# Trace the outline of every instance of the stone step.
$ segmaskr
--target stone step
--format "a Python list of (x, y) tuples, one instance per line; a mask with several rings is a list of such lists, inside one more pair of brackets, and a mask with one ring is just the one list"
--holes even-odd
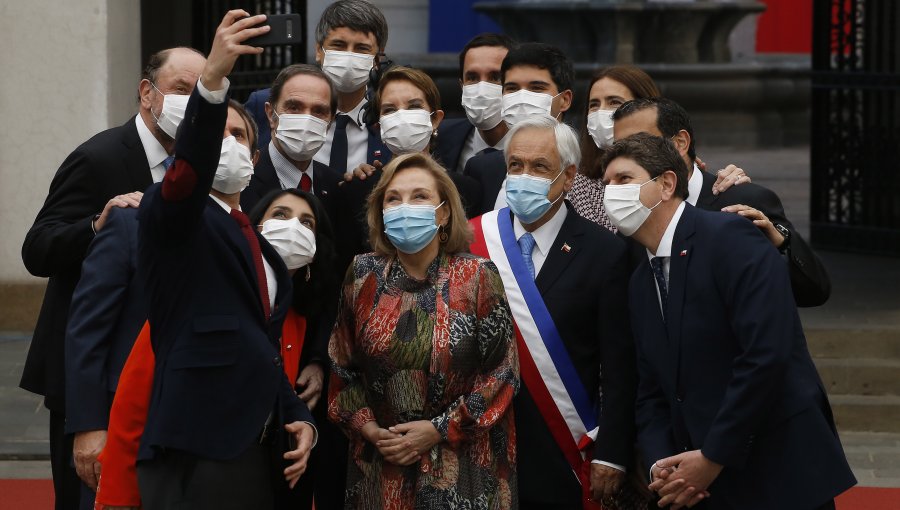
[(900, 360), (900, 329), (806, 329), (805, 332), (810, 352), (814, 358), (868, 358), (895, 359)]
[(814, 361), (825, 386), (829, 394), (856, 395), (900, 395), (900, 359), (848, 358), (844, 359), (826, 358), (815, 358)]
[(900, 433), (900, 396), (890, 395), (871, 396), (851, 395), (830, 395), (829, 399), (834, 413), (837, 426), (843, 431), (866, 432), (881, 432)]

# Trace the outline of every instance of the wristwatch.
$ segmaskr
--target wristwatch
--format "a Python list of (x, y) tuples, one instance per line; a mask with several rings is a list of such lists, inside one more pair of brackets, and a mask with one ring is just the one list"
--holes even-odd
[(791, 236), (791, 232), (788, 228), (781, 224), (775, 223), (774, 226), (777, 231), (782, 235), (784, 239), (782, 244), (777, 249), (783, 254), (789, 247)]

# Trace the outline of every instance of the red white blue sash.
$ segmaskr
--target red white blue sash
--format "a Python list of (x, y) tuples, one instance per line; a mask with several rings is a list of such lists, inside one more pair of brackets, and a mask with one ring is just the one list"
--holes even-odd
[(554, 438), (574, 470), (578, 472), (584, 460), (584, 448), (596, 435), (596, 414), (590, 395), (583, 385), (536, 285), (525, 266), (515, 237), (509, 208), (489, 212), (471, 221), (476, 238), (471, 248), (473, 254), (490, 258), (497, 266), (503, 282), (515, 323), (522, 378), (546, 422)]

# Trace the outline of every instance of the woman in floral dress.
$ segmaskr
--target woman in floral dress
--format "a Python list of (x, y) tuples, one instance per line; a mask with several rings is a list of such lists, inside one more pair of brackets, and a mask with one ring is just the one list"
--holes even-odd
[(426, 154), (414, 153), (398, 157), (385, 167), (383, 176), (369, 198), (367, 219), (374, 253), (357, 256), (345, 278), (337, 321), (328, 347), (333, 367), (329, 393), (329, 418), (343, 429), (351, 441), (345, 507), (371, 510), (432, 509), (517, 509), (515, 434), (511, 401), (519, 386), (519, 370), (510, 311), (498, 271), (492, 262), (466, 253), (472, 235), (458, 194), (445, 170)]

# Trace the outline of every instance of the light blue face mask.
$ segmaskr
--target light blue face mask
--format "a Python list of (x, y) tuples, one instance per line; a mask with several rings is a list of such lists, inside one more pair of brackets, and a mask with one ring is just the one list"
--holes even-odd
[(548, 194), (552, 185), (564, 172), (560, 172), (553, 180), (524, 174), (516, 175), (508, 175), (506, 181), (506, 201), (514, 215), (524, 224), (530, 224), (536, 221), (550, 209), (556, 201), (562, 198), (563, 193), (553, 202), (549, 201)]
[(417, 253), (430, 243), (437, 233), (438, 227), (435, 220), (436, 216), (436, 209), (442, 206), (443, 202), (437, 206), (403, 204), (383, 210), (383, 220), (385, 227), (385, 233), (392, 244), (401, 252), (408, 254)]

